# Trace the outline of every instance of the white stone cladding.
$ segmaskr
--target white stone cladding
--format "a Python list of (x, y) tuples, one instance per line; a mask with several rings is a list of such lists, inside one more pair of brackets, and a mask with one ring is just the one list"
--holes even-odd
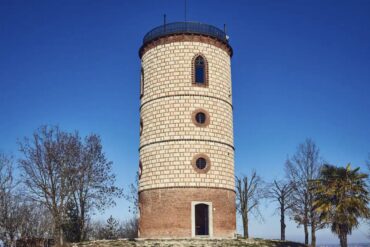
[[(142, 175), (140, 181), (139, 191), (156, 188), (175, 187), (216, 187), (234, 190), (234, 161), (233, 138), (231, 82), (230, 56), (226, 51), (213, 45), (200, 42), (174, 42), (168, 44), (158, 45), (146, 51), (142, 57), (142, 66), (144, 73), (144, 91), (141, 100), (141, 116), (143, 127), (140, 143), (140, 159), (142, 163)], [(192, 61), (196, 54), (201, 54), (206, 58), (208, 66), (208, 88), (192, 85)], [(193, 157), (201, 152), (207, 155), (212, 163), (208, 172), (204, 174), (198, 173), (191, 164)], [(205, 127), (196, 126), (192, 120), (192, 112), (200, 107), (209, 113), (210, 119), (209, 125)]]

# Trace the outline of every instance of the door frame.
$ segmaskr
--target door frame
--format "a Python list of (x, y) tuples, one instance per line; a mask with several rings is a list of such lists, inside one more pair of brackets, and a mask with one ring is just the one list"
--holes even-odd
[[(213, 236), (213, 209), (212, 202), (198, 201), (195, 201), (191, 202), (191, 225), (192, 229), (191, 230), (193, 239), (194, 237), (207, 238), (212, 238)], [(196, 235), (195, 232), (195, 218), (196, 220), (195, 213), (195, 206), (199, 204), (203, 204), (208, 205), (208, 219), (209, 235)]]

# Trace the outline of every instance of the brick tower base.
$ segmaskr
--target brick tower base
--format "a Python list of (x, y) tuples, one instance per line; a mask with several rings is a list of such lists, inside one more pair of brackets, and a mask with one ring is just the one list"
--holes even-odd
[(209, 209), (211, 210), (209, 220), (209, 224), (210, 232), (208, 237), (213, 238), (233, 238), (236, 231), (236, 223), (235, 192), (231, 190), (219, 188), (166, 188), (162, 189), (156, 189), (141, 191), (139, 195), (140, 218), (139, 225), (139, 238), (189, 238), (194, 237), (194, 208), (196, 204), (205, 203), (210, 205)]

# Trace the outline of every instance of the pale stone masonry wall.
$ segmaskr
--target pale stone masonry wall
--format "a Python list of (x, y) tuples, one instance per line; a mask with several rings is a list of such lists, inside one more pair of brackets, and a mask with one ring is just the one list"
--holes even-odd
[[(204, 141), (177, 141), (175, 142), (170, 142), (157, 144), (146, 147), (142, 152), (143, 174), (140, 183), (140, 190), (155, 188), (172, 187), (216, 187), (227, 188), (233, 191), (234, 187), (233, 152), (233, 150), (217, 143), (211, 143)], [(204, 174), (196, 172), (191, 164), (192, 158), (199, 153), (203, 153), (209, 156), (211, 163), (210, 170)]]
[[(234, 190), (234, 160), (231, 89), (230, 56), (226, 51), (209, 44), (198, 42), (174, 42), (169, 44), (159, 45), (145, 52), (142, 58), (142, 65), (144, 72), (144, 92), (141, 102), (141, 116), (143, 124), (143, 129), (140, 141), (140, 157), (143, 167), (139, 191), (148, 189), (170, 187), (216, 187)], [(192, 60), (196, 54), (201, 54), (206, 58), (208, 66), (208, 87), (192, 86)], [(197, 173), (191, 164), (193, 157), (201, 152), (207, 155), (212, 163), (208, 172), (204, 174)], [(192, 120), (192, 112), (200, 107), (209, 113), (211, 123), (206, 127), (197, 127)]]
[[(230, 145), (233, 145), (232, 109), (230, 105), (219, 99), (212, 98), (201, 96), (184, 96), (173, 96), (151, 101), (146, 104), (142, 107), (141, 115), (144, 126), (140, 144), (143, 145), (156, 141), (180, 138), (186, 139), (193, 138), (201, 138), (224, 142)], [(192, 118), (192, 112), (200, 108), (209, 113), (210, 123), (207, 127), (200, 128), (193, 123)]]
[[(230, 61), (230, 57), (226, 51), (209, 44), (197, 42), (175, 42), (163, 45), (159, 45), (147, 51), (142, 58), (142, 65), (145, 75), (145, 88), (144, 95), (142, 99), (142, 103), (152, 99), (164, 96), (176, 94), (206, 94), (210, 96), (220, 97), (225, 100), (231, 103), (231, 84)], [(209, 84), (208, 88), (196, 87), (191, 87), (192, 58), (199, 53), (203, 54), (207, 59), (209, 67)]]

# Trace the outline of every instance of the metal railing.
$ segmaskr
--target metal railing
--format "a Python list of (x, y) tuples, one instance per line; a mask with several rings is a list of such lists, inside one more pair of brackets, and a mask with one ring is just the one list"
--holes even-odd
[(143, 43), (144, 44), (160, 37), (161, 37), (173, 34), (182, 34), (186, 33), (191, 34), (200, 34), (210, 36), (218, 39), (228, 44), (228, 40), (225, 32), (218, 28), (210, 25), (201, 23), (193, 22), (173, 22), (175, 23), (170, 23), (159, 26), (155, 28), (150, 31), (144, 36)]

